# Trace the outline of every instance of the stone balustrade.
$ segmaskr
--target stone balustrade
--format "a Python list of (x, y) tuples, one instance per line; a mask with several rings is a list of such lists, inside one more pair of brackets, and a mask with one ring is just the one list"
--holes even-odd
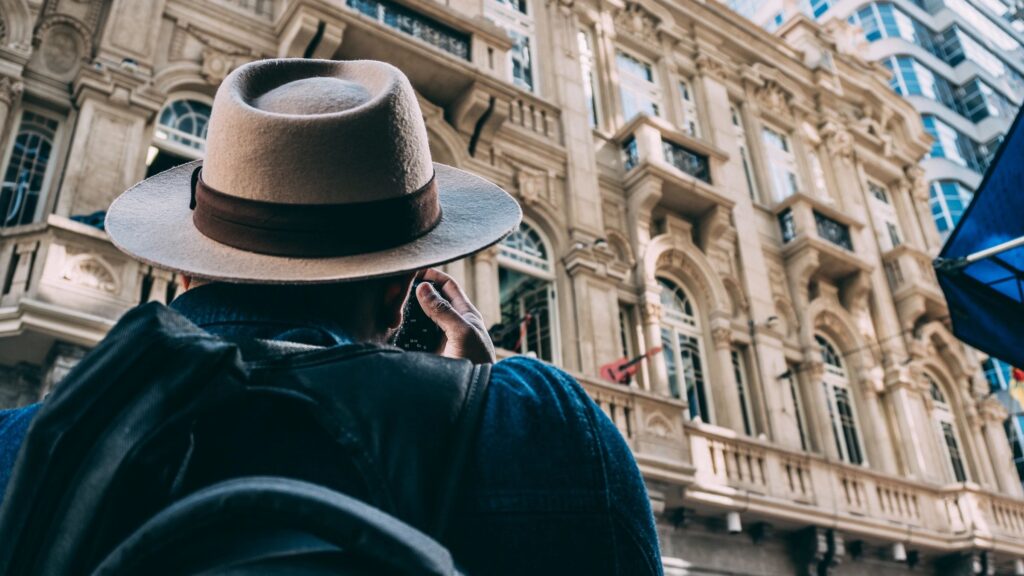
[(930, 258), (927, 253), (907, 245), (900, 245), (882, 254), (886, 274), (901, 320), (905, 326), (913, 326), (924, 316), (929, 320), (941, 320), (947, 316), (947, 308)]
[[(679, 400), (658, 397), (634, 388), (585, 379), (580, 382), (621, 431), (635, 452), (644, 474), (650, 478), (670, 476), (684, 480), (687, 506), (723, 512), (740, 509), (752, 520), (775, 522), (790, 518), (800, 522), (817, 521), (846, 533), (849, 537), (879, 537), (911, 543), (922, 548), (968, 548), (978, 541), (1012, 554), (1024, 554), (1024, 502), (985, 491), (972, 484), (941, 486), (899, 477), (817, 455), (782, 448), (764, 440), (742, 436), (725, 428), (686, 421)], [(649, 439), (660, 438), (663, 443), (652, 446)], [(671, 471), (657, 468), (669, 463)]]
[(0, 335), (13, 335), (30, 328), (50, 334), (58, 339), (84, 345), (92, 345), (99, 341), (122, 314), (134, 306), (147, 301), (167, 302), (173, 295), (174, 286), (172, 273), (142, 264), (125, 256), (110, 243), (106, 233), (87, 225), (52, 214), (45, 223), (0, 230), (0, 304)]

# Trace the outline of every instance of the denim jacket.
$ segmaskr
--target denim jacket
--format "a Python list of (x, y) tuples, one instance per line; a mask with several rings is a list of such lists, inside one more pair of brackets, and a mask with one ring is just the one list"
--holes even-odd
[[(463, 492), (452, 520), (449, 547), (464, 572), (481, 575), (660, 575), (662, 571), (653, 519), (644, 483), (629, 449), (617, 429), (570, 375), (534, 359), (515, 357), (495, 363), (476, 447), (468, 460)], [(279, 300), (252, 296), (252, 290), (221, 284), (210, 284), (188, 291), (170, 305), (203, 329), (220, 336), (261, 338), (330, 346), (351, 342), (340, 329), (302, 309), (301, 304), (285, 305)], [(19, 447), (38, 405), (0, 412), (0, 487), (6, 486)]]

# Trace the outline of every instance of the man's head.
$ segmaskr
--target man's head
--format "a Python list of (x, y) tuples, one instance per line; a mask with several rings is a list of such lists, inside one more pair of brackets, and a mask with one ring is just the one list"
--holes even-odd
[[(246, 285), (244, 289), (255, 298), (271, 301), (335, 325), (356, 341), (379, 343), (392, 342), (400, 329), (403, 321), (403, 313), (410, 296), (410, 289), (416, 274), (412, 273), (360, 281), (307, 285)], [(201, 278), (192, 278), (185, 276), (179, 281), (183, 290), (193, 289), (211, 283)]]
[(173, 168), (137, 184), (119, 197), (107, 212), (106, 228), (117, 247), (142, 261), (189, 276), (235, 283), (268, 284), (326, 284), (406, 275), (469, 255), (498, 241), (517, 226), (522, 214), (517, 203), (497, 186), (469, 173), (431, 161), (427, 132), (416, 93), (400, 70), (379, 61), (263, 60), (244, 65), (228, 75), (219, 89), (211, 111), (205, 160)]

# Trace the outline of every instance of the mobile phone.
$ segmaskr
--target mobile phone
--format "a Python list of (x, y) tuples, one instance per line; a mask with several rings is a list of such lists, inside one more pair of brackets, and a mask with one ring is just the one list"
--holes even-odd
[(416, 295), (416, 289), (424, 280), (417, 280), (413, 282), (412, 292), (406, 304), (404, 312), (404, 320), (395, 341), (395, 345), (408, 351), (437, 352), (443, 340), (444, 335), (439, 326), (430, 319), (422, 308)]

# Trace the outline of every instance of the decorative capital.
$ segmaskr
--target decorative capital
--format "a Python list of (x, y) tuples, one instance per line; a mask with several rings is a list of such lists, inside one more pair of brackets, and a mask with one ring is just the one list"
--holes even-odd
[(714, 345), (716, 349), (730, 348), (732, 339), (732, 329), (728, 327), (715, 327), (712, 331)]
[(849, 163), (853, 161), (854, 147), (853, 137), (844, 125), (832, 120), (828, 120), (820, 126), (820, 133), (825, 140), (827, 148), (832, 155), (837, 156)]
[(786, 118), (792, 118), (792, 113), (789, 93), (776, 82), (768, 79), (762, 87), (757, 90), (756, 96), (759, 106), (762, 110), (770, 115), (774, 115)]
[(701, 75), (707, 76), (715, 79), (721, 81), (726, 79), (728, 75), (728, 70), (726, 65), (720, 58), (712, 56), (703, 52), (696, 57), (695, 61), (697, 68)]
[(23, 91), (24, 87), (23, 83), (20, 80), (12, 78), (8, 76), (0, 77), (0, 102), (10, 105), (20, 97)]

